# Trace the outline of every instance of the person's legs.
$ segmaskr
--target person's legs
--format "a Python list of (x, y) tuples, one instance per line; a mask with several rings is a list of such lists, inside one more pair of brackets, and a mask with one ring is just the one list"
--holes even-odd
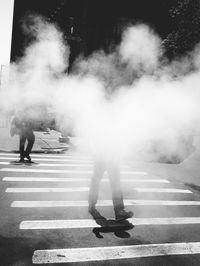
[(98, 160), (94, 162), (94, 168), (93, 175), (91, 181), (88, 202), (89, 200), (89, 206), (88, 210), (91, 215), (92, 215), (94, 219), (105, 219), (96, 209), (96, 205), (98, 198), (100, 182), (103, 176), (105, 170), (105, 166), (104, 162)]
[(25, 145), (26, 137), (24, 134), (20, 134), (19, 137), (19, 147), (20, 157), (20, 161), (18, 162), (24, 162), (25, 153), (24, 150)]
[(95, 208), (96, 203), (97, 203), (99, 191), (100, 182), (103, 176), (105, 170), (105, 166), (104, 162), (100, 161), (95, 161), (94, 164), (94, 169), (93, 174), (90, 185), (89, 196), (89, 207), (93, 208), (93, 207)]
[(123, 198), (120, 181), (120, 164), (117, 162), (108, 162), (107, 165), (108, 174), (110, 182), (112, 193), (112, 197), (114, 210), (115, 212), (120, 210), (124, 209), (124, 205)]
[(116, 219), (118, 221), (127, 219), (133, 216), (133, 212), (129, 211), (130, 212), (125, 211), (124, 206), (123, 196), (121, 188), (120, 179), (120, 163), (116, 161), (112, 162), (113, 161), (109, 162), (108, 163), (107, 168), (110, 181), (110, 183), (112, 191), (113, 206), (114, 208)]
[(29, 160), (31, 161), (30, 154), (32, 150), (32, 148), (34, 144), (35, 140), (35, 136), (33, 132), (31, 131), (27, 133), (27, 142), (28, 142), (25, 153), (25, 157)]

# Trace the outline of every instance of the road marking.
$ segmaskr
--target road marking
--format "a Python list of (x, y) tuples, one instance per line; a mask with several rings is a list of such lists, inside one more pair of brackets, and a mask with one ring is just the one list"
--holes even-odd
[[(48, 163), (50, 164), (46, 163), (42, 163), (38, 164), (32, 164), (32, 166), (47, 167), (84, 167), (93, 168), (93, 165), (89, 164), (88, 165), (86, 164), (56, 164)], [(0, 165), (12, 165), (12, 162), (0, 162)]]
[(166, 256), (173, 255), (200, 254), (200, 242), (189, 242), (187, 243), (172, 243), (150, 244), (140, 245), (118, 246), (103, 247), (81, 248), (55, 249), (45, 250), (35, 250), (31, 261), (35, 264), (60, 263), (86, 262), (91, 261), (115, 260), (139, 258), (143, 257)]
[[(46, 167), (82, 167), (89, 168), (93, 168), (93, 164), (77, 164), (79, 163), (71, 164), (69, 163), (65, 164), (57, 163), (59, 164), (47, 163), (42, 163), (38, 164), (37, 166), (37, 164), (33, 166)], [(121, 165), (121, 168), (123, 168), (127, 169), (129, 167), (125, 165)]]
[[(31, 166), (42, 167), (82, 167), (93, 168), (93, 165), (89, 164), (88, 165), (86, 164), (71, 164), (67, 163), (69, 164), (53, 163), (55, 164), (51, 163), (42, 163), (38, 164), (34, 164)], [(0, 162), (0, 165), (12, 165), (12, 162)]]
[(17, 168), (3, 168), (1, 169), (0, 169), (1, 171), (6, 172), (18, 172), (35, 173), (61, 173), (78, 174), (92, 174), (92, 171), (88, 170), (57, 170), (41, 169), (35, 169), (31, 168), (33, 169)]
[[(63, 162), (72, 162), (76, 163), (74, 162), (80, 163), (80, 162), (82, 163), (93, 164), (93, 160), (85, 160), (69, 159), (62, 159), (52, 158), (54, 159), (48, 158), (36, 158), (37, 161), (48, 161)], [(15, 160), (19, 157), (0, 157), (0, 160)], [(31, 157), (34, 158), (34, 157), (35, 156)]]
[[(75, 192), (79, 191), (82, 192), (89, 191), (89, 187), (78, 187), (64, 188), (66, 187), (60, 188), (47, 188), (43, 187), (38, 188), (32, 187), (34, 188), (20, 188), (17, 187), (13, 188), (7, 188), (6, 191), (8, 193), (26, 193), (47, 192), (56, 192), (60, 193), (67, 192)], [(174, 189), (163, 189), (152, 188), (151, 190), (147, 189), (143, 189), (135, 187), (134, 190), (138, 190), (140, 192), (160, 192), (169, 193), (192, 193), (192, 192), (188, 190)], [(141, 190), (143, 191), (140, 191)]]
[[(13, 201), (11, 205), (11, 207), (24, 208), (28, 207), (32, 208), (49, 207), (75, 207), (88, 206), (88, 202), (86, 201)], [(124, 204), (127, 206), (138, 205), (149, 206), (200, 206), (200, 201), (175, 201), (171, 200), (167, 201), (163, 200), (124, 200)], [(97, 206), (112, 206), (113, 204), (111, 200), (101, 200), (103, 201), (98, 201)]]
[[(54, 163), (42, 163), (38, 164), (32, 164), (32, 166), (39, 167), (37, 166), (42, 167), (67, 167), (65, 166), (70, 167), (85, 167), (92, 168), (93, 166), (94, 165), (78, 164), (63, 164), (59, 163), (55, 164), (56, 163), (52, 164)], [(12, 162), (0, 162), (0, 165), (12, 165)]]
[[(20, 229), (23, 230), (47, 229), (66, 229), (81, 228), (85, 228), (102, 227), (101, 225), (97, 224), (95, 220), (89, 219), (79, 219), (81, 220), (75, 219), (77, 220), (42, 220), (22, 221), (20, 224)], [(127, 220), (134, 225), (138, 225), (136, 226), (143, 225), (165, 225), (186, 224), (200, 224), (200, 217), (180, 217), (158, 218), (151, 218), (147, 217), (149, 218), (132, 218)], [(115, 222), (113, 222), (112, 227), (117, 226), (119, 226), (119, 223)], [(109, 221), (108, 223), (107, 227), (108, 225), (109, 227)]]
[[(93, 164), (77, 164), (79, 163), (71, 164), (69, 163), (65, 164), (57, 163), (59, 164), (45, 163), (41, 163), (37, 165), (33, 165), (35, 166), (44, 167), (79, 167), (92, 168), (94, 167)], [(121, 169), (125, 168), (124, 169), (130, 168), (129, 167), (125, 165), (121, 165)]]
[(62, 188), (38, 188), (32, 187), (34, 188), (7, 188), (6, 191), (8, 193), (42, 193), (40, 192), (48, 193), (52, 192), (55, 193), (72, 192), (82, 192), (89, 191), (89, 187), (80, 187)]
[[(44, 153), (40, 154), (32, 154), (32, 158), (40, 157), (49, 158), (67, 158), (65, 159), (69, 158), (76, 159), (74, 158), (82, 160), (83, 158), (83, 160), (87, 159), (91, 159), (91, 156), (85, 155), (80, 155), (76, 154), (72, 155), (67, 154), (59, 155), (48, 155)], [(0, 153), (0, 156), (7, 156), (9, 158), (10, 156), (14, 156), (19, 157), (19, 154), (17, 153)]]
[(66, 164), (59, 164), (45, 163), (41, 163), (37, 165), (33, 165), (35, 166), (44, 167), (82, 167), (93, 168), (93, 165), (81, 164), (68, 164), (70, 163)]
[[(68, 163), (43, 163), (33, 164), (33, 166), (40, 167), (82, 167), (93, 168), (93, 164), (94, 165), (92, 161), (90, 162), (88, 162), (78, 161), (82, 163), (75, 162), (68, 160), (67, 159)], [(15, 164), (16, 166), (17, 161), (11, 162), (12, 161), (6, 162), (2, 161), (4, 162), (0, 162), (0, 165), (11, 165)], [(121, 168), (126, 168), (124, 169), (130, 168), (130, 166), (123, 164), (125, 165), (121, 165)], [(37, 159), (38, 162), (41, 159)], [(56, 160), (60, 162), (62, 160)], [(14, 159), (16, 158), (11, 158)], [(49, 161), (48, 159), (47, 161)]]
[(133, 188), (139, 192), (147, 192), (162, 193), (193, 193), (192, 191), (184, 189), (180, 189), (168, 188)]
[[(3, 181), (20, 182), (80, 182), (82, 181), (86, 182), (90, 182), (91, 179), (89, 178), (70, 178), (66, 177), (62, 178), (57, 178), (52, 177), (48, 178), (42, 177), (5, 177), (4, 176)], [(133, 178), (123, 179), (122, 177), (121, 182), (134, 183), (171, 183), (167, 180), (163, 179), (131, 179)], [(101, 183), (102, 182), (109, 182), (109, 179), (102, 179)]]
[[(0, 171), (5, 172), (19, 172), (36, 173), (62, 173), (79, 174), (91, 174), (94, 172), (89, 170), (88, 171), (84, 170), (58, 170), (40, 169), (36, 169), (18, 168), (2, 168)], [(147, 172), (129, 171), (122, 171), (121, 174), (128, 175), (148, 175), (148, 173)]]
[[(37, 188), (35, 187), (29, 188), (25, 188), (16, 187), (12, 188), (7, 188), (6, 191), (8, 193), (25, 193), (48, 192), (75, 192), (79, 191), (80, 192), (89, 191), (89, 187), (72, 187), (68, 188), (64, 187), (58, 187), (54, 188), (46, 187), (41, 187)], [(192, 192), (185, 190), (178, 189), (178, 191), (177, 192), (174, 188), (172, 192), (179, 193), (192, 193)], [(169, 192), (167, 193), (171, 192), (167, 189), (166, 190), (168, 191), (165, 191), (165, 189), (162, 189), (162, 192)], [(158, 192), (156, 188), (155, 188), (150, 191), (153, 191)], [(137, 186), (134, 190), (138, 190)], [(149, 192), (148, 189), (147, 192)], [(142, 191), (145, 192), (147, 191)]]

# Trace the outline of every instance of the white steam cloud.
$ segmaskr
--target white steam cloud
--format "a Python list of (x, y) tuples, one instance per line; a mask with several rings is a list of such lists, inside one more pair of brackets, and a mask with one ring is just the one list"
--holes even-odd
[[(93, 149), (104, 156), (125, 156), (131, 154), (142, 159), (157, 159), (161, 157), (171, 158), (177, 155), (181, 160), (188, 153), (187, 141), (198, 132), (200, 123), (200, 113), (199, 109), (200, 97), (200, 51), (199, 45), (194, 52), (183, 58), (167, 64), (162, 53), (161, 39), (146, 25), (138, 25), (129, 27), (123, 32), (121, 44), (110, 54), (106, 54), (102, 51), (97, 51), (88, 58), (79, 58), (74, 65), (72, 74), (67, 74), (70, 49), (63, 40), (62, 34), (56, 26), (48, 23), (40, 17), (29, 17), (29, 23), (25, 24), (24, 28), (27, 33), (34, 37), (34, 41), (26, 48), (24, 57), (10, 67), (10, 84), (6, 91), (1, 92), (1, 108), (8, 112), (24, 107), (38, 105), (51, 106), (56, 114), (58, 122), (61, 128), (72, 128), (76, 135), (85, 139), (89, 151)], [(36, 112), (36, 116), (41, 115)]]
[(161, 41), (159, 37), (153, 33), (153, 31), (146, 25), (140, 25), (133, 27), (129, 27), (123, 34), (123, 38), (119, 50), (121, 57), (122, 61), (127, 62), (131, 65), (132, 70), (139, 71), (147, 72), (151, 72), (158, 67), (159, 63), (159, 58), (161, 55)]

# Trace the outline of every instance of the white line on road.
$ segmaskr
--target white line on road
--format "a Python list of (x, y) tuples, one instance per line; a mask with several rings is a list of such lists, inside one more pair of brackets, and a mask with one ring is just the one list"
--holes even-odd
[(53, 163), (55, 164), (49, 163), (41, 163), (35, 166), (44, 167), (82, 167), (93, 168), (93, 165), (79, 164), (68, 164), (70, 163), (66, 164), (62, 164), (58, 163), (60, 164), (57, 164)]
[[(50, 207), (79, 207), (88, 206), (88, 202), (86, 201), (13, 201), (11, 205), (11, 207), (24, 208), (31, 208)], [(124, 204), (127, 206), (137, 205), (148, 206), (200, 206), (200, 201), (175, 201), (171, 200), (167, 201), (163, 200), (124, 200)], [(97, 203), (97, 206), (111, 206), (113, 205), (111, 200), (102, 200)]]
[[(32, 164), (32, 166), (39, 167), (78, 167), (93, 168), (93, 163), (71, 163), (67, 162), (69, 163), (44, 163)], [(0, 162), (0, 165), (14, 165), (12, 164), (16, 165), (18, 163), (16, 162), (12, 162), (8, 161), (10, 162), (4, 161), (6, 162), (2, 161), (4, 162)], [(129, 166), (125, 165), (121, 165), (121, 168), (125, 168), (125, 169), (129, 168)]]
[(147, 192), (162, 193), (192, 193), (192, 191), (184, 189), (167, 188), (135, 188), (135, 190), (137, 190), (139, 192)]
[[(89, 170), (88, 171), (84, 170), (58, 170), (40, 169), (33, 169), (21, 168), (2, 168), (0, 171), (5, 172), (18, 172), (35, 173), (62, 173), (79, 174), (91, 174), (94, 172)], [(148, 173), (147, 172), (133, 171), (121, 171), (121, 174), (128, 175), (148, 175)]]
[(81, 262), (109, 260), (128, 259), (159, 256), (193, 254), (200, 254), (200, 242), (190, 242), (186, 243), (171, 243), (151, 244), (139, 245), (119, 246), (103, 247), (81, 248), (56, 249), (44, 250), (35, 250), (31, 261), (35, 264), (60, 263), (66, 263)]
[[(80, 164), (76, 163), (72, 164), (69, 163), (65, 164), (60, 163), (54, 164), (56, 163), (52, 164), (54, 163), (41, 163), (37, 164), (32, 164), (32, 166), (41, 167), (84, 167), (91, 168), (94, 166), (91, 164)], [(12, 165), (12, 162), (0, 162), (0, 165)]]
[[(59, 155), (48, 155), (44, 153), (40, 153), (42, 154), (32, 154), (32, 158), (40, 157), (45, 158), (66, 158), (66, 159), (68, 158), (84, 160), (87, 159), (85, 160), (91, 159), (91, 156), (85, 155), (81, 155), (75, 154), (71, 155), (67, 154)], [(0, 153), (0, 156), (7, 156), (8, 158), (12, 156), (19, 157), (19, 154), (15, 153)]]
[[(55, 164), (56, 163), (52, 164), (54, 163), (40, 163), (38, 164), (32, 164), (32, 166), (41, 167), (86, 167), (91, 168), (94, 166), (90, 164), (86, 165), (88, 164), (68, 164), (70, 163), (66, 164), (59, 163)], [(0, 165), (12, 165), (12, 162), (0, 162)]]
[[(32, 187), (34, 188), (18, 188), (14, 187), (16, 188), (7, 188), (6, 191), (8, 193), (27, 193), (48, 192), (46, 193), (52, 192), (56, 192), (60, 193), (67, 192), (78, 192), (76, 191), (82, 192), (89, 191), (89, 187), (79, 187), (63, 188), (65, 187), (59, 188), (48, 188), (43, 187), (38, 188)], [(162, 189), (153, 188), (150, 190), (151, 192), (170, 193), (192, 193), (192, 192), (188, 190), (174, 189), (166, 189), (162, 188)], [(149, 190), (150, 189), (145, 189), (137, 188), (137, 187), (132, 189), (137, 190), (140, 192), (149, 192)], [(143, 191), (140, 191), (141, 190)]]
[[(47, 158), (35, 158), (37, 162), (38, 161), (43, 161), (58, 162), (64, 162), (79, 163), (89, 164), (93, 164), (93, 161), (91, 160), (84, 160), (68, 159), (59, 159), (53, 158), (55, 159)], [(15, 160), (18, 158), (16, 157), (0, 157), (0, 160)], [(34, 158), (33, 156), (32, 158)]]
[[(46, 229), (65, 229), (82, 228), (86, 228), (101, 227), (101, 225), (97, 224), (95, 220), (89, 219), (79, 219), (81, 220), (75, 219), (77, 220), (42, 220), (22, 221), (20, 224), (20, 229), (25, 230)], [(156, 218), (151, 218), (147, 217), (149, 218), (132, 218), (127, 220), (134, 225), (138, 225), (136, 226), (143, 225), (164, 225), (185, 224), (200, 224), (200, 217), (178, 217)], [(119, 223), (116, 222), (111, 225), (114, 226), (119, 226)], [(107, 227), (108, 225), (109, 227), (109, 221), (108, 223)], [(105, 221), (105, 225), (106, 227), (106, 223)]]
[[(81, 163), (79, 162), (86, 164), (86, 163), (88, 164), (92, 164), (93, 162), (93, 160), (89, 160), (85, 159), (87, 160), (70, 159), (62, 159), (52, 158), (54, 159), (50, 158), (36, 158), (37, 161), (52, 161), (59, 162), (57, 161), (62, 162), (72, 162), (76, 163), (74, 162)], [(15, 160), (18, 158), (16, 157), (0, 157), (0, 160)], [(35, 156), (31, 157), (34, 158), (34, 157)]]
[(80, 187), (62, 188), (38, 188), (32, 187), (34, 188), (7, 188), (6, 191), (8, 193), (42, 193), (55, 193), (72, 192), (82, 192), (89, 191), (89, 187)]
[[(91, 179), (89, 178), (70, 178), (66, 177), (62, 178), (46, 177), (48, 178), (42, 177), (5, 177), (4, 176), (3, 181), (20, 182), (82, 182), (82, 181), (86, 182), (90, 182)], [(122, 177), (121, 182), (134, 183), (171, 183), (167, 180), (163, 179), (131, 179), (133, 178), (123, 179)], [(109, 179), (102, 179), (102, 182), (109, 182)]]
[(0, 169), (3, 172), (17, 172), (34, 173), (61, 173), (78, 174), (92, 174), (92, 171), (88, 170), (57, 170), (41, 169), (37, 169), (33, 168), (29, 169), (25, 168), (4, 168)]
[[(84, 163), (85, 164), (80, 163), (82, 164), (78, 163), (80, 164), (76, 163), (69, 163), (65, 164), (57, 163), (58, 164), (52, 163), (39, 163), (37, 166), (37, 164), (33, 166), (44, 167), (78, 167), (93, 168), (93, 164), (86, 164)], [(121, 168), (123, 168), (127, 169), (129, 167), (125, 165), (121, 165)]]
[[(89, 168), (89, 169), (93, 168), (93, 164), (87, 164), (69, 163), (65, 164), (59, 163), (40, 163), (38, 164), (34, 164), (31, 166), (42, 167), (78, 167)], [(126, 169), (129, 167), (125, 165), (122, 165), (121, 167), (122, 169)], [(5, 163), (0, 163), (0, 164), (4, 164)]]

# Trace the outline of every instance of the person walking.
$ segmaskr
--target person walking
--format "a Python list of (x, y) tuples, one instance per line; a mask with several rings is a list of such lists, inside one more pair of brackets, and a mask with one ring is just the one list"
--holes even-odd
[[(32, 163), (31, 157), (30, 156), (35, 140), (35, 136), (33, 130), (33, 123), (28, 119), (28, 115), (27, 115), (23, 113), (18, 113), (13, 119), (11, 123), (11, 127), (10, 132), (11, 136), (15, 136), (13, 135), (17, 134), (19, 135), (19, 144), (20, 160), (17, 162), (21, 163), (28, 162), (28, 163)], [(26, 141), (27, 142), (26, 149), (25, 147)], [(25, 158), (27, 159), (25, 162)]]
[(115, 215), (116, 221), (120, 221), (125, 220), (132, 217), (134, 212), (130, 211), (125, 211), (122, 192), (120, 182), (120, 165), (118, 161), (113, 159), (104, 159), (100, 157), (95, 157), (94, 162), (94, 168), (93, 175), (91, 181), (89, 193), (89, 207), (88, 212), (92, 215), (94, 219), (100, 219), (105, 218), (98, 212), (96, 208), (96, 204), (98, 200), (98, 196), (99, 192), (100, 182), (103, 176), (105, 171), (107, 171), (109, 177), (112, 193), (112, 198)]

